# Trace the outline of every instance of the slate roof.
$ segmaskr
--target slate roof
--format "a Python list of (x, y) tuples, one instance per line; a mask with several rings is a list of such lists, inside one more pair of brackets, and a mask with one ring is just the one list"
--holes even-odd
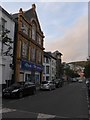
[[(24, 11), (24, 17), (28, 20), (26, 21), (31, 21), (32, 17), (33, 18), (37, 21), (40, 31), (41, 31), (41, 29), (37, 15), (36, 11), (33, 11), (33, 8), (30, 9), (26, 11)], [(18, 13), (16, 13), (12, 15), (14, 19), (18, 19)]]
[(0, 11), (3, 11), (1, 12), (8, 16), (11, 20), (15, 22), (11, 14), (10, 14), (4, 9), (0, 6)]

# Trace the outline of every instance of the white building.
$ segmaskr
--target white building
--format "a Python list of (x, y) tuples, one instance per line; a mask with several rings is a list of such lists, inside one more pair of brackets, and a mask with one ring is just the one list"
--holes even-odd
[[(12, 59), (13, 61), (12, 57), (8, 56), (7, 56), (2, 55), (4, 54), (2, 53), (6, 51), (7, 47), (5, 44), (3, 47), (3, 52), (2, 51), (2, 38), (1, 38), (2, 31), (6, 30), (6, 29), (10, 31), (10, 33), (8, 35), (9, 39), (10, 37), (13, 42), (14, 40), (14, 35), (15, 23), (12, 18), (10, 14), (0, 6), (0, 39), (1, 37), (0, 41), (0, 84), (5, 84), (6, 82), (4, 81), (9, 80), (11, 80), (13, 71), (12, 70), (10, 67), (10, 64), (12, 64)], [(13, 54), (13, 50), (9, 51), (12, 53), (10, 54)], [(13, 43), (12, 46), (13, 48)]]
[(52, 54), (48, 52), (44, 52), (44, 64), (43, 62), (44, 69), (43, 76), (43, 80), (51, 80), (56, 79), (56, 58), (52, 56)]

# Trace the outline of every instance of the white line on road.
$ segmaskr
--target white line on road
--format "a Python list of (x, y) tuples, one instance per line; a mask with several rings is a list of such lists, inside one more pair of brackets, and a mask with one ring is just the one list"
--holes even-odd
[(51, 115), (39, 113), (37, 117), (38, 118), (55, 118), (55, 115)]
[(12, 112), (17, 110), (15, 109), (3, 108), (4, 109), (0, 108), (0, 114), (3, 113)]

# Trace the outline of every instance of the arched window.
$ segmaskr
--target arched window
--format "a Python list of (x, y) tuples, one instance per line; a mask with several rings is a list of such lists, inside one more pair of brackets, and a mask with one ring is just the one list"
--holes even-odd
[(36, 26), (33, 22), (32, 27), (32, 39), (35, 40), (36, 40)]

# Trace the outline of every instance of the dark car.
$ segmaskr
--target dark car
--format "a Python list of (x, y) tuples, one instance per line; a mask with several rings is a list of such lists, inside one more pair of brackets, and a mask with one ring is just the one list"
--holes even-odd
[(63, 83), (63, 80), (61, 79), (58, 79), (54, 80), (54, 81), (56, 88), (62, 87)]
[(86, 85), (88, 89), (88, 94), (90, 98), (90, 78), (87, 78), (85, 82), (86, 82)]
[(22, 82), (20, 83), (16, 83), (12, 85), (11, 86), (4, 89), (3, 88), (2, 95), (4, 97), (12, 97), (10, 98), (14, 97), (12, 98), (16, 97), (21, 98), (24, 96), (32, 94), (35, 94), (36, 90), (36, 87), (34, 83), (30, 82)]

